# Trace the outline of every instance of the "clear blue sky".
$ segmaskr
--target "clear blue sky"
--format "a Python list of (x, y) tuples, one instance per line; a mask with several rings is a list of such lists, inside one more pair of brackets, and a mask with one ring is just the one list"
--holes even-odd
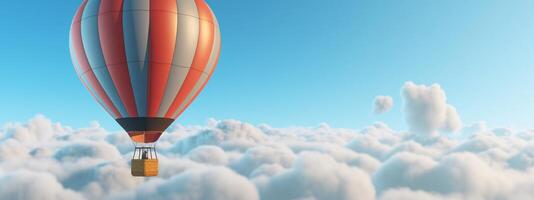
[[(534, 4), (533, 0), (454, 0), (442, 1), (408, 0), (400, 1), (360, 0), (276, 0), (260, 1), (226, 0), (222, 1), (208, 0), (220, 21), (223, 37), (223, 46), (220, 64), (207, 88), (177, 122), (185, 124), (204, 124), (209, 117), (220, 119), (232, 118), (254, 123), (266, 123), (276, 126), (302, 125), (313, 126), (324, 121), (334, 126), (360, 128), (375, 121), (384, 121), (396, 128), (405, 128), (401, 112), (400, 88), (404, 82), (410, 80), (423, 84), (440, 83), (447, 92), (450, 103), (456, 106), (465, 123), (483, 120), (494, 126), (534, 127)], [(0, 24), (0, 92), (0, 123), (11, 121), (23, 121), (40, 112), (56, 121), (77, 127), (86, 125), (93, 120), (98, 120), (106, 127), (113, 130), (119, 129), (105, 111), (98, 106), (76, 77), (68, 52), (68, 32), (71, 20), (81, 1), (73, 0), (47, 1), (1, 1)], [(379, 116), (372, 114), (372, 100), (377, 95), (393, 95), (396, 105), (392, 112)]]

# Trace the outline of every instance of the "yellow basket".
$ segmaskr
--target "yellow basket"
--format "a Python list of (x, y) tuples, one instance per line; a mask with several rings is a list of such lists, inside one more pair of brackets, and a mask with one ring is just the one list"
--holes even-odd
[(158, 176), (158, 160), (156, 159), (132, 159), (131, 162), (131, 170), (132, 176), (148, 177), (153, 176)]

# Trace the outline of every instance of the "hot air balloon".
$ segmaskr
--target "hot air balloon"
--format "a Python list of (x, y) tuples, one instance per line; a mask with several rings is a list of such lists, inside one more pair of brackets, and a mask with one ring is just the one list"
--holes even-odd
[(210, 78), (217, 64), (221, 45), (221, 37), (218, 23), (211, 9), (204, 0), (84, 0), (73, 20), (70, 33), (70, 52), (76, 72), (82, 83), (97, 101), (124, 129), (136, 145), (131, 163), (133, 176), (158, 176), (158, 163), (155, 145), (162, 134), (191, 103), (202, 90)]

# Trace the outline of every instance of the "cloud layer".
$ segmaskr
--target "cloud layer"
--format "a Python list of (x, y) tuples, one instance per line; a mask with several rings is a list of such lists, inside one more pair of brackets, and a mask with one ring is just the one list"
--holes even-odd
[(132, 157), (132, 145), (125, 133), (107, 131), (94, 122), (87, 128), (71, 128), (39, 115), (23, 123), (7, 123), (0, 130), (0, 180), (7, 184), (0, 185), (0, 199), (173, 199), (194, 200), (198, 199), (253, 200), (257, 199), (274, 200), (308, 199), (325, 200), (443, 200), (447, 199), (488, 200), (515, 199), (525, 200), (534, 198), (534, 143), (530, 142), (534, 137), (534, 130), (490, 129), (483, 123), (466, 126), (457, 134), (449, 135), (445, 132), (458, 129), (457, 113), (450, 114), (443, 90), (438, 86), (419, 86), (408, 82), (403, 89), (406, 113), (411, 131), (397, 131), (380, 122), (360, 130), (333, 128), (326, 124), (310, 127), (277, 128), (266, 125), (254, 125), (235, 120), (211, 120), (204, 126), (174, 126), (159, 141), (160, 176), (155, 178), (131, 178), (128, 160)]

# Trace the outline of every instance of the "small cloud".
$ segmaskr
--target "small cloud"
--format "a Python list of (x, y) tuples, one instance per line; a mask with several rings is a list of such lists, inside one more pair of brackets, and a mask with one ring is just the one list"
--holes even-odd
[(388, 112), (392, 109), (394, 105), (394, 101), (392, 97), (390, 96), (376, 96), (374, 100), (374, 113), (377, 114), (382, 114)]

